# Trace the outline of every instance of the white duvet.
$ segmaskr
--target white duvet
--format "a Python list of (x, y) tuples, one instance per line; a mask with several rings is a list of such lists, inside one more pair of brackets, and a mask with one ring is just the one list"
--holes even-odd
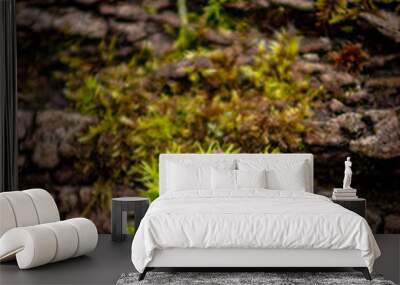
[(372, 233), (365, 219), (354, 213), (332, 202), (328, 198), (318, 195), (304, 192), (250, 189), (238, 191), (215, 194), (199, 193), (195, 191), (187, 191), (167, 193), (153, 202), (141, 223), (134, 238), (132, 246), (132, 261), (136, 269), (141, 273), (151, 260), (155, 249), (176, 248), (264, 248), (339, 249), (359, 249), (367, 267), (372, 272), (374, 260), (381, 255)]

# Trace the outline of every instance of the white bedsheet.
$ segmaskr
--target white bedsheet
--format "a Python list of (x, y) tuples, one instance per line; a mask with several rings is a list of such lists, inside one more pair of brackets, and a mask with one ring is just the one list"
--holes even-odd
[(318, 195), (304, 192), (250, 189), (231, 192), (220, 192), (218, 196), (194, 191), (187, 191), (177, 194), (173, 192), (164, 195), (153, 202), (141, 223), (134, 238), (132, 246), (132, 261), (136, 269), (141, 273), (151, 260), (155, 249), (176, 248), (262, 248), (341, 249), (359, 249), (367, 267), (372, 272), (374, 260), (380, 256), (380, 252), (369, 226), (364, 218), (332, 202), (328, 198)]

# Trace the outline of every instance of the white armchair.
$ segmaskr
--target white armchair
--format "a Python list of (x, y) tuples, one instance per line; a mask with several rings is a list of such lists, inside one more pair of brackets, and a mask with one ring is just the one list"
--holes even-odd
[(63, 221), (60, 221), (59, 213), (55, 202), (50, 194), (46, 191), (42, 189), (29, 189), (31, 190), (7, 192), (0, 193), (0, 262), (16, 258), (18, 265), (20, 269), (26, 269), (83, 255), (95, 249), (98, 241), (98, 235), (96, 227), (90, 220), (83, 218), (75, 218)]

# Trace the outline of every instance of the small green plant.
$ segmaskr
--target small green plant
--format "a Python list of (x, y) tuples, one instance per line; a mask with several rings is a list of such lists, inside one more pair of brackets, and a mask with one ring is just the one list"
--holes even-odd
[(375, 4), (373, 0), (352, 0), (354, 1), (346, 0), (317, 0), (315, 4), (317, 12), (316, 15), (318, 19), (318, 24), (322, 25), (322, 26), (338, 24), (339, 23), (348, 20), (356, 20), (361, 12), (375, 12), (377, 9)]
[(158, 159), (152, 157), (149, 162), (143, 161), (138, 166), (137, 172), (140, 176), (139, 180), (142, 184), (145, 190), (140, 191), (141, 195), (148, 198), (151, 202), (159, 196), (159, 178), (158, 163)]
[(204, 154), (219, 153), (231, 154), (240, 152), (240, 149), (234, 146), (236, 145), (232, 144), (229, 144), (225, 146), (221, 146), (221, 144), (217, 141), (211, 141), (206, 147), (198, 142), (195, 142), (193, 145), (195, 152), (196, 153)]
[(101, 60), (106, 63), (112, 63), (115, 57), (116, 47), (117, 41), (117, 37), (114, 36), (109, 43), (103, 40), (101, 42), (99, 45), (99, 51), (101, 56)]
[(274, 148), (269, 145), (267, 145), (264, 150), (263, 153), (268, 154), (275, 154), (280, 153), (280, 151), (278, 147), (276, 147)]
[(223, 22), (223, 18), (224, 19), (222, 15), (223, 11), (223, 4), (224, 4), (230, 1), (228, 0), (209, 0), (207, 4), (204, 8), (204, 16), (206, 19), (207, 24), (211, 26), (216, 27), (220, 26)]
[(188, 16), (188, 12), (187, 7), (186, 0), (177, 0), (178, 13), (180, 21), (180, 27), (178, 37), (176, 43), (178, 48), (182, 50), (187, 49), (190, 47), (195, 39), (195, 34), (190, 30)]

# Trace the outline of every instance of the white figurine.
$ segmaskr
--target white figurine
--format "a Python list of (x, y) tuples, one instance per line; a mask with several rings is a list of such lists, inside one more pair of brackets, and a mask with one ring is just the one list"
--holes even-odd
[(352, 167), (352, 162), (350, 161), (350, 157), (347, 157), (346, 161), (345, 162), (345, 168), (343, 184), (343, 189), (352, 189), (350, 185), (351, 185), (352, 174), (351, 165)]

